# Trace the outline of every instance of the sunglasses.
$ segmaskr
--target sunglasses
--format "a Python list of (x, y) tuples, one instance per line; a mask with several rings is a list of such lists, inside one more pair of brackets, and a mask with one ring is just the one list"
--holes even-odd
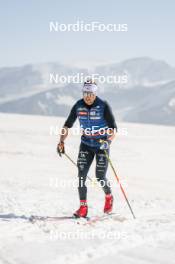
[(85, 97), (90, 96), (88, 97), (93, 97), (94, 95), (94, 93), (90, 92), (83, 92), (83, 96)]

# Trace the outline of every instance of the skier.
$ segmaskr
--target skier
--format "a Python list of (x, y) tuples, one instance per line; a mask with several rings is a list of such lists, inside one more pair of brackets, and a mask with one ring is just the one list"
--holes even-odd
[(108, 164), (108, 160), (105, 154), (104, 149), (109, 156), (109, 151), (110, 145), (115, 136), (117, 129), (116, 123), (111, 109), (108, 103), (97, 96), (98, 85), (92, 80), (87, 80), (84, 84), (82, 89), (83, 93), (83, 98), (77, 101), (72, 108), (70, 113), (64, 125), (62, 130), (65, 133), (61, 133), (60, 140), (57, 146), (57, 151), (60, 156), (65, 153), (64, 142), (68, 135), (68, 131), (73, 125), (77, 117), (78, 117), (82, 131), (81, 141), (79, 151), (77, 163), (78, 171), (79, 182), (78, 189), (80, 201), (80, 206), (78, 210), (74, 213), (74, 216), (79, 217), (86, 217), (88, 213), (87, 196), (87, 188), (85, 182), (86, 182), (87, 174), (95, 156), (96, 158), (96, 178), (100, 183), (103, 189), (105, 194), (105, 198), (104, 213), (109, 213), (112, 211), (113, 203), (113, 196), (111, 191), (110, 184), (106, 177), (106, 175)]

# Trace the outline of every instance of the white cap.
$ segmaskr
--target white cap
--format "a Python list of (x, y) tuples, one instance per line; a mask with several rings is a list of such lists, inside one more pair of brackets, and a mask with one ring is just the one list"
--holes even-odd
[(91, 92), (96, 95), (97, 94), (98, 86), (94, 83), (84, 83), (83, 90), (83, 92)]

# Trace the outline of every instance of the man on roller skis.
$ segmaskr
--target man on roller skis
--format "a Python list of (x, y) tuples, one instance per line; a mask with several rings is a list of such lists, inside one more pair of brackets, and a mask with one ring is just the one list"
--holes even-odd
[(101, 183), (105, 196), (104, 213), (109, 213), (112, 211), (113, 203), (113, 198), (109, 182), (106, 177), (106, 174), (108, 166), (108, 160), (105, 151), (109, 156), (110, 145), (115, 135), (117, 128), (115, 120), (111, 109), (107, 102), (100, 99), (97, 95), (98, 86), (93, 80), (89, 80), (84, 83), (82, 91), (83, 93), (83, 98), (77, 101), (72, 108), (68, 117), (63, 127), (64, 133), (61, 134), (59, 144), (58, 142), (57, 149), (59, 155), (64, 154), (64, 141), (68, 135), (68, 131), (73, 125), (77, 117), (78, 117), (83, 133), (82, 133), (77, 164), (78, 169), (79, 185), (78, 189), (80, 201), (80, 207), (74, 214), (74, 216), (79, 217), (86, 217), (88, 212), (87, 197), (87, 188), (85, 182), (86, 182), (87, 174), (95, 156), (96, 158), (96, 176), (97, 180)]

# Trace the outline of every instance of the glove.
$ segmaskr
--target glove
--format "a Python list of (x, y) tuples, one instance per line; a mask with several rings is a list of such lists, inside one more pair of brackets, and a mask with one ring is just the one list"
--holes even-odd
[(112, 142), (105, 140), (100, 140), (101, 145), (100, 148), (101, 150), (105, 150), (109, 149), (110, 143)]
[(60, 157), (63, 156), (61, 155), (65, 153), (64, 142), (60, 142), (57, 146), (57, 151)]

